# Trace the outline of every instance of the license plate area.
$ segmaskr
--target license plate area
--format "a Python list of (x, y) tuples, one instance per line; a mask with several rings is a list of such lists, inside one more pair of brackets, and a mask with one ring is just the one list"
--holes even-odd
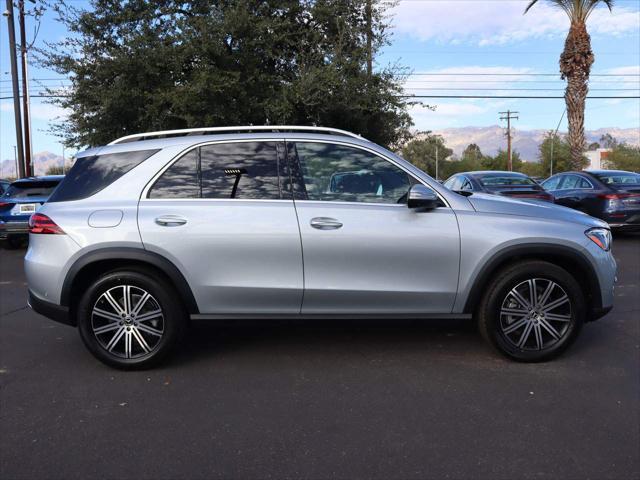
[(18, 210), (18, 214), (22, 215), (25, 214), (30, 214), (35, 213), (37, 205), (38, 204), (20, 204)]

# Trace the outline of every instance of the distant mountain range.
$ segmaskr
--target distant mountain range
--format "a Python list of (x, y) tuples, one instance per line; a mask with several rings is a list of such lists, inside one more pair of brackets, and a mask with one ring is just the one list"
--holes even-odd
[[(487, 127), (470, 127), (445, 129), (432, 132), (443, 136), (447, 147), (453, 149), (455, 155), (460, 156), (464, 150), (469, 144), (476, 143), (484, 154), (495, 155), (500, 148), (506, 150), (505, 129), (497, 125)], [(530, 161), (538, 161), (538, 149), (548, 130), (515, 130), (513, 132), (513, 147), (520, 155), (523, 160)], [(626, 129), (614, 128), (603, 128), (598, 130), (586, 131), (585, 134), (587, 143), (597, 142), (604, 134), (609, 133), (619, 141), (635, 145), (640, 145), (640, 128), (630, 128)], [(563, 136), (565, 133), (560, 132)]]
[[(484, 154), (495, 155), (500, 148), (506, 149), (505, 129), (496, 125), (487, 127), (475, 127), (451, 128), (432, 132), (442, 135), (447, 146), (453, 150), (455, 155), (460, 156), (466, 147), (471, 143), (476, 143)], [(547, 132), (546, 130), (514, 130), (513, 148), (520, 153), (522, 159), (528, 161), (538, 161), (538, 148)], [(614, 128), (603, 128), (586, 132), (586, 138), (588, 143), (599, 141), (602, 135), (609, 133), (619, 141), (635, 145), (640, 145), (640, 128), (630, 128), (626, 129)], [(36, 175), (44, 175), (50, 167), (62, 167), (62, 156), (46, 151), (35, 153), (33, 160)], [(15, 177), (15, 161), (11, 159), (5, 159), (0, 164), (0, 178)], [(68, 167), (69, 158), (66, 158)]]
[[(54, 167), (62, 167), (62, 156), (53, 153), (48, 151), (33, 153), (33, 163), (36, 176), (37, 175), (45, 175), (49, 168)], [(16, 167), (14, 159), (4, 159), (0, 164), (0, 178), (10, 178), (16, 176)], [(67, 163), (67, 167), (69, 167), (69, 158), (66, 158)]]

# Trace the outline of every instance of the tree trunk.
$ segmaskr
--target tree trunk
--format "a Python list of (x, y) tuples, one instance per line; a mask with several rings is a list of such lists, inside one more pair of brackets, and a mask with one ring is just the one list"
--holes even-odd
[(560, 69), (563, 79), (567, 79), (567, 85), (565, 95), (569, 131), (568, 136), (568, 142), (570, 146), (571, 158), (571, 168), (575, 170), (581, 170), (584, 164), (583, 155), (585, 145), (584, 130), (584, 116), (586, 97), (588, 93), (588, 83), (591, 66), (595, 60), (591, 49), (590, 38), (584, 22), (572, 22), (565, 44), (565, 47), (560, 59)]

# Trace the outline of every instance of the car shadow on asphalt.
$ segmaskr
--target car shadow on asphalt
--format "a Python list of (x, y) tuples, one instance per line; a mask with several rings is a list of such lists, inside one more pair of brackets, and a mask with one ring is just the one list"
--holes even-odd
[(414, 319), (390, 320), (291, 320), (193, 321), (171, 362), (176, 365), (196, 362), (220, 355), (225, 356), (249, 352), (266, 353), (270, 351), (295, 355), (310, 353), (320, 354), (325, 353), (351, 355), (355, 353), (359, 355), (401, 349), (409, 353), (415, 349), (457, 352), (488, 350), (478, 333), (474, 322), (470, 320), (418, 320)]

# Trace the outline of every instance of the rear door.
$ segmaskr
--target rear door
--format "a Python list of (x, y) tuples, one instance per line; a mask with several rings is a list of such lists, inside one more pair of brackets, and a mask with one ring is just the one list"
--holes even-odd
[(407, 208), (406, 197), (411, 185), (419, 182), (397, 165), (368, 149), (345, 144), (314, 141), (299, 141), (289, 144), (289, 155), (294, 161), (294, 188), (304, 254), (305, 289), (302, 314), (380, 314), (384, 315), (446, 313), (451, 311), (457, 290), (460, 250), (459, 230), (455, 213), (446, 205), (426, 213)]
[(179, 268), (190, 284), (202, 314), (258, 314), (299, 313), (303, 290), (302, 254), (296, 214), (290, 192), (283, 189), (281, 169), (284, 158), (284, 141), (219, 142), (203, 145), (189, 150), (163, 172), (144, 193), (139, 205), (139, 228), (145, 248), (167, 257)]

